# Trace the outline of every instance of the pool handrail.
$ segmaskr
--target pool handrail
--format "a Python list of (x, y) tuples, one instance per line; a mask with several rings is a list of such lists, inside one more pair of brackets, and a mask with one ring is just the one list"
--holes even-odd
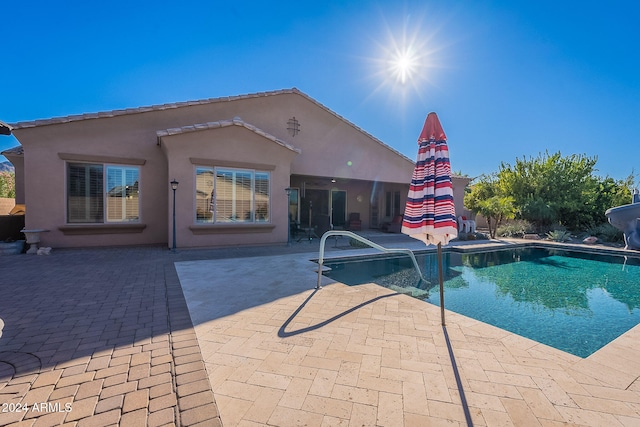
[(425, 281), (414, 254), (410, 249), (396, 248), (397, 249), (390, 248), (386, 248), (350, 231), (338, 230), (331, 230), (324, 233), (321, 238), (319, 251), (318, 268), (318, 279), (316, 289), (321, 289), (321, 284), (322, 270), (324, 259), (324, 253), (326, 238), (333, 236), (344, 236), (352, 238), (382, 252), (389, 253), (401, 253), (409, 255), (420, 278), (420, 279)]

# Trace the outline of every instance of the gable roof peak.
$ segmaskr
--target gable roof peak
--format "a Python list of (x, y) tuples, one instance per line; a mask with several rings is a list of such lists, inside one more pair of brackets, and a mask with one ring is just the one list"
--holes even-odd
[(202, 123), (156, 131), (159, 145), (160, 138), (187, 133), (211, 129), (222, 128), (230, 126), (236, 126), (243, 127), (285, 148), (300, 154), (301, 150), (263, 130), (242, 120), (240, 117), (236, 116), (231, 120), (223, 120), (212, 122)]

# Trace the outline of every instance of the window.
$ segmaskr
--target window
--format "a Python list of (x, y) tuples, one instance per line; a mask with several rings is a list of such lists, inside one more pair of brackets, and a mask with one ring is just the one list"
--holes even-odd
[(111, 165), (79, 163), (67, 163), (67, 223), (76, 223), (135, 222), (139, 220), (139, 168)]
[(107, 190), (106, 206), (107, 222), (122, 222), (137, 221), (139, 218), (139, 200), (138, 177), (138, 169), (134, 167), (107, 166), (106, 170)]
[(226, 168), (196, 167), (196, 221), (200, 223), (221, 223), (236, 222), (257, 223), (270, 221), (270, 174), (266, 172)]

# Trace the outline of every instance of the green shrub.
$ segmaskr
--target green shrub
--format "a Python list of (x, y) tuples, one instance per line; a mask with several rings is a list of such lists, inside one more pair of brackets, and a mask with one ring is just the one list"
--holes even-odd
[(526, 234), (535, 232), (534, 225), (529, 222), (525, 220), (512, 220), (498, 227), (496, 234), (501, 237), (513, 237), (522, 238)]
[(484, 240), (488, 240), (488, 236), (482, 233), (477, 232), (473, 233), (459, 232), (458, 235), (457, 240), (462, 241)]
[(588, 230), (589, 235), (597, 237), (601, 240), (605, 242), (618, 243), (624, 243), (624, 233), (608, 223), (603, 223), (599, 225)]
[(571, 240), (571, 236), (569, 232), (562, 230), (553, 230), (546, 233), (547, 238), (550, 240), (558, 242), (566, 242)]
[(15, 198), (15, 173), (0, 172), (0, 197), (7, 198)]
[(538, 226), (537, 229), (538, 234), (548, 234), (549, 232), (558, 231), (567, 231), (566, 227), (560, 223), (556, 222), (556, 223), (545, 225)]

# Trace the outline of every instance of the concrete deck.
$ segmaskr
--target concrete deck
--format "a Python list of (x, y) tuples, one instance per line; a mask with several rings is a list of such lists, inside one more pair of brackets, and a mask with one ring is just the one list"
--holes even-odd
[[(447, 328), (440, 327), (440, 309), (372, 284), (350, 287), (323, 279), (326, 286), (318, 292), (312, 291), (317, 278), (308, 259), (317, 257), (317, 240), (282, 247), (168, 251), (160, 247), (54, 250), (50, 256), (22, 255), (0, 257), (0, 317), (4, 325), (0, 338), (0, 426), (214, 425), (458, 425), (470, 418), (475, 425), (640, 425), (640, 359), (637, 327), (585, 360), (452, 313), (447, 313)], [(373, 239), (386, 246), (405, 246), (414, 241), (403, 236), (380, 235)], [(353, 255), (345, 240), (327, 245), (333, 255)], [(16, 404), (26, 404), (29, 410), (16, 410)]]

